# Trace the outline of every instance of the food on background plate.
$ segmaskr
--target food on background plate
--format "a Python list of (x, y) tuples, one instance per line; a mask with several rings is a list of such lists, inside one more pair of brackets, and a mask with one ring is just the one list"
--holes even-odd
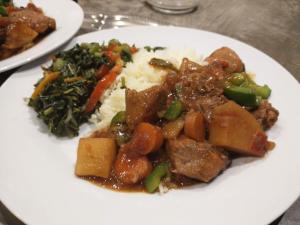
[(56, 23), (54, 19), (46, 16), (41, 9), (32, 3), (28, 3), (26, 7), (15, 7), (12, 1), (6, 0), (0, 1), (0, 60), (4, 59), (23, 51), (31, 47), (43, 38), (56, 29)]
[(267, 139), (266, 130), (271, 128), (277, 120), (279, 113), (267, 100), (272, 91), (267, 85), (259, 86), (245, 70), (245, 65), (236, 53), (226, 46), (216, 50), (204, 60), (192, 50), (178, 50), (161, 48), (138, 48), (112, 39), (107, 45), (94, 43), (77, 45), (73, 48), (55, 55), (51, 66), (44, 69), (44, 78), (39, 81), (29, 103), (48, 126), (51, 132), (58, 136), (74, 136), (78, 134), (79, 125), (89, 119), (98, 129), (89, 137), (81, 138), (79, 142), (75, 174), (81, 177), (115, 190), (163, 192), (171, 188), (177, 188), (200, 182), (210, 182), (226, 169), (234, 158), (245, 156), (262, 157), (275, 145)]

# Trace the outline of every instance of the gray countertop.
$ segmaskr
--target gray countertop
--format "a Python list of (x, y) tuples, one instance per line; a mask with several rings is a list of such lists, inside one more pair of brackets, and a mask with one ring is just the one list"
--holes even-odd
[[(122, 15), (137, 16), (145, 19), (150, 18), (155, 22), (168, 24), (176, 26), (182, 26), (206, 30), (226, 35), (247, 43), (264, 52), (269, 55), (285, 67), (299, 82), (300, 80), (300, 0), (275, 0), (271, 1), (257, 0), (229, 0), (225, 1), (215, 0), (200, 0), (199, 7), (193, 12), (189, 14), (179, 15), (166, 15), (153, 11), (143, 0), (79, 0), (78, 2), (82, 7), (86, 15), (98, 13), (117, 15)], [(281, 221), (281, 217), (271, 224), (292, 225), (300, 224), (300, 200), (298, 200), (285, 215)], [(5, 218), (0, 215), (0, 221), (9, 224), (23, 224), (11, 215), (0, 202), (0, 209), (3, 213)], [(83, 33), (89, 31), (87, 19), (79, 33)], [(4, 80), (1, 78), (6, 76), (0, 76), (0, 85)]]
[(300, 0), (274, 0), (270, 1), (258, 0), (228, 0), (224, 1), (216, 0), (199, 0), (199, 6), (197, 10), (190, 14), (178, 15), (166, 15), (154, 11), (141, 0), (80, 0), (78, 1), (86, 13), (97, 13), (129, 15), (150, 18), (155, 21), (161, 21), (172, 25), (196, 28), (210, 31), (226, 35), (247, 43), (264, 52), (276, 60), (281, 64), (300, 82)]

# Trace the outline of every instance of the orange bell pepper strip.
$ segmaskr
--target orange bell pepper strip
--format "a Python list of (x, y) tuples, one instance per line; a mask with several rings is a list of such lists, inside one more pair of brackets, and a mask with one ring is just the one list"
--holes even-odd
[(81, 76), (76, 76), (74, 77), (68, 77), (64, 79), (65, 84), (66, 83), (70, 83), (82, 80), (85, 79)]
[(35, 100), (37, 98), (47, 85), (58, 78), (60, 74), (59, 72), (46, 72), (44, 75), (44, 77), (42, 81), (38, 84), (33, 93), (31, 96), (31, 99)]
[(89, 98), (86, 106), (85, 111), (86, 112), (88, 113), (93, 111), (97, 103), (104, 92), (104, 91), (112, 85), (115, 80), (117, 76), (121, 71), (123, 66), (123, 61), (121, 60), (117, 60), (117, 62), (115, 66), (100, 80), (99, 80)]

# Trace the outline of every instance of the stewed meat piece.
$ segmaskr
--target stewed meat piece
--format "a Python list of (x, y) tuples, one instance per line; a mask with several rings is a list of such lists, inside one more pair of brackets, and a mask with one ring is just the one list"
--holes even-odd
[(243, 62), (241, 60), (237, 54), (231, 49), (227, 47), (222, 47), (222, 48), (215, 50), (207, 59), (206, 57), (206, 61), (210, 64), (217, 61), (222, 63), (224, 65), (225, 69), (228, 73), (242, 72), (245, 70)]
[(44, 15), (41, 9), (37, 7), (34, 4), (30, 3), (24, 8), (9, 8), (7, 17), (0, 17), (0, 60), (7, 58), (16, 53), (24, 50), (32, 46), (39, 38), (56, 29), (56, 24), (55, 20), (51, 18)]
[(157, 118), (157, 113), (164, 105), (166, 101), (167, 97), (167, 93), (166, 89), (162, 86), (154, 86), (152, 87), (140, 92), (133, 90), (127, 89), (125, 94), (126, 112), (126, 121), (130, 129), (134, 129), (135, 126), (141, 122), (148, 122), (153, 120)]
[(180, 87), (181, 89), (179, 96), (181, 101), (183, 102), (187, 109), (191, 109), (198, 110), (202, 111), (198, 100), (201, 99), (200, 103), (204, 102), (201, 98), (205, 98), (205, 102), (209, 101), (209, 98), (213, 98), (210, 102), (216, 102), (216, 98), (220, 98), (221, 101), (223, 101), (223, 97), (219, 97), (223, 95), (223, 80), (229, 75), (224, 70), (221, 64), (217, 62), (207, 66), (205, 66), (202, 68), (201, 72), (194, 72), (190, 74), (182, 75), (176, 85)]
[(55, 20), (51, 18), (44, 15), (41, 9), (38, 8), (32, 4), (27, 4), (29, 5), (25, 8), (18, 10), (9, 13), (9, 18), (11, 22), (11, 23), (20, 22), (24, 23), (25, 24), (32, 29), (38, 33), (43, 33), (48, 31), (55, 30), (56, 26)]
[(146, 177), (150, 173), (152, 169), (152, 165), (150, 161), (148, 160), (146, 156), (131, 155), (126, 153), (126, 150), (122, 149), (121, 149), (118, 154), (117, 158), (115, 162), (114, 169), (117, 177), (122, 183), (129, 184), (134, 184), (140, 181)]
[(271, 103), (268, 102), (268, 100), (263, 100), (260, 105), (256, 110), (252, 112), (253, 115), (256, 119), (261, 125), (264, 130), (266, 130), (270, 128), (274, 125), (277, 120), (279, 115), (279, 111), (272, 106)]
[(26, 48), (29, 43), (30, 45), (33, 41), (38, 35), (38, 33), (23, 23), (18, 22), (16, 23), (10, 24), (7, 30), (6, 36), (6, 40), (2, 47), (8, 49), (16, 49), (24, 47)]
[(181, 137), (178, 139), (168, 140), (168, 147), (167, 151), (171, 161), (174, 168), (173, 172), (184, 175), (191, 178), (206, 182), (209, 182), (228, 166), (229, 162), (229, 158), (224, 154), (219, 151), (208, 143), (201, 142), (197, 142), (191, 139), (185, 137)]
[(221, 95), (217, 96), (199, 96), (199, 97), (194, 103), (193, 108), (194, 110), (202, 112), (207, 122), (210, 122), (211, 118), (211, 115), (214, 108), (227, 102), (228, 101), (226, 97), (224, 95)]
[(179, 69), (179, 73), (180, 75), (184, 75), (189, 74), (195, 72), (201, 72), (202, 68), (202, 66), (186, 58), (183, 58), (182, 62)]

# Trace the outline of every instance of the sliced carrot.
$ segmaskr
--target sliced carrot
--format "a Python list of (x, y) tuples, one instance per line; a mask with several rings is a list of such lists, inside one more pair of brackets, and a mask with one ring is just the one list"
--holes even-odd
[(205, 128), (204, 117), (202, 113), (200, 112), (189, 112), (185, 117), (184, 132), (186, 136), (191, 138), (197, 141), (204, 141), (205, 137)]
[(123, 64), (124, 63), (120, 60), (118, 61), (117, 61), (115, 66), (100, 80), (98, 82), (90, 96), (87, 102), (86, 109), (85, 107), (85, 112), (89, 112), (88, 113), (93, 111), (97, 103), (102, 95), (106, 89), (110, 87), (116, 79), (117, 75), (121, 72)]
[(46, 72), (43, 79), (38, 85), (35, 89), (32, 95), (31, 94), (31, 99), (33, 99), (33, 100), (37, 98), (47, 85), (58, 78), (60, 74), (58, 73), (60, 72)]
[(160, 148), (163, 142), (163, 133), (161, 128), (153, 125), (149, 123), (141, 122), (143, 123), (138, 124), (135, 130), (132, 138), (129, 144), (132, 151), (135, 151), (143, 155), (145, 155), (151, 152), (156, 151)]

